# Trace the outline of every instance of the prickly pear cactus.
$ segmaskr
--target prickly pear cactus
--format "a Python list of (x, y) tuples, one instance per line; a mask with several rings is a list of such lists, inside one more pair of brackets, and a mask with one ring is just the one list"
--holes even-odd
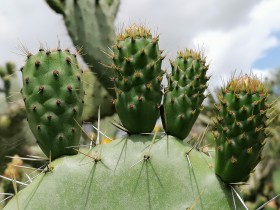
[(219, 95), (220, 104), (217, 108), (219, 112), (216, 125), (218, 133), (215, 137), (216, 141), (216, 159), (215, 170), (217, 174), (224, 182), (231, 183), (242, 182), (247, 180), (250, 174), (261, 159), (261, 152), (265, 142), (266, 135), (265, 130), (267, 126), (267, 118), (266, 114), (270, 106), (266, 103), (268, 95), (266, 89), (259, 79), (252, 76), (245, 75), (234, 78), (223, 88), (220, 97)]
[[(5, 97), (7, 102), (11, 102), (17, 98), (10, 95), (15, 95), (15, 93), (10, 94), (12, 93), (10, 92), (17, 91), (18, 91), (19, 87), (18, 86), (18, 82), (17, 78), (15, 74), (15, 64), (12, 62), (7, 62), (5, 66), (1, 67), (0, 68), (0, 78), (2, 79), (4, 88), (3, 89), (4, 94), (5, 92)], [(1, 90), (0, 92), (1, 94)]]
[(181, 139), (186, 138), (189, 133), (199, 114), (202, 108), (201, 104), (205, 98), (204, 92), (208, 86), (206, 84), (209, 78), (206, 75), (206, 71), (208, 70), (208, 66), (206, 64), (206, 60), (200, 52), (196, 52), (191, 49), (187, 49), (184, 51), (179, 51), (177, 57), (174, 61), (170, 61), (172, 67), (172, 71), (171, 75), (168, 75), (168, 87), (164, 96), (164, 100), (163, 105), (161, 108), (161, 115), (164, 128), (167, 134), (175, 136)]
[(72, 155), (78, 153), (70, 147), (78, 146), (81, 134), (80, 122), (83, 109), (83, 97), (84, 95), (82, 79), (82, 72), (78, 65), (75, 55), (70, 53), (69, 50), (62, 51), (59, 49), (52, 51), (41, 49), (36, 55), (28, 54), (26, 62), (22, 69), (23, 81), (22, 96), (25, 102), (27, 117), (31, 130), (37, 140), (39, 145), (45, 154), (53, 159), (63, 155)]
[(239, 210), (243, 208), (238, 198), (232, 196), (230, 186), (224, 184), (215, 176), (212, 159), (204, 154), (194, 150), (188, 153), (192, 149), (188, 146), (183, 145), (181, 141), (170, 136), (166, 137), (148, 135), (144, 136), (139, 135), (125, 136), (108, 144), (97, 146), (91, 150), (74, 156), (68, 156), (62, 157), (52, 162), (49, 167), (51, 171), (43, 173), (26, 188), (18, 193), (8, 204), (4, 210), (17, 209), (17, 202), (20, 209), (26, 209), (30, 210), (39, 209), (44, 209), (48, 210), (55, 209), (88, 209), (92, 210), (97, 209), (208, 209), (222, 210), (233, 209), (235, 204)]
[(163, 72), (161, 69), (161, 64), (164, 57), (163, 57), (158, 45), (159, 37), (153, 37), (150, 30), (141, 25), (137, 25), (133, 24), (127, 28), (117, 36), (115, 44), (113, 47), (113, 54), (110, 55), (113, 61), (111, 67), (116, 73), (114, 78), (112, 78), (115, 84), (116, 97), (115, 106), (120, 119), (124, 127), (131, 133), (146, 133), (152, 131), (159, 116), (159, 109), (162, 97), (161, 84), (163, 76)]
[(109, 60), (106, 54), (101, 51), (108, 51), (108, 47), (112, 46), (115, 35), (115, 30), (114, 21), (121, 0), (85, 0), (81, 1), (71, 0), (63, 1), (65, 0), (46, 0), (47, 3), (57, 12), (62, 14), (70, 36), (75, 46), (81, 47), (84, 52), (82, 55), (85, 61), (92, 67), (92, 71), (97, 72), (97, 77), (111, 95), (114, 95), (113, 84), (110, 78), (114, 73), (101, 64), (107, 64)]
[[(142, 26), (132, 25), (119, 34), (110, 56), (113, 62), (110, 66), (115, 72), (115, 77), (111, 78), (115, 84), (116, 97), (114, 101), (119, 117), (129, 134), (105, 144), (90, 145), (89, 149), (69, 150), (69, 146), (78, 146), (79, 138), (83, 91), (81, 76), (75, 57), (67, 51), (56, 50), (52, 52), (42, 50), (35, 55), (29, 54), (23, 71), (23, 94), (30, 126), (44, 152), (50, 157), (47, 166), (40, 175), (29, 179), (30, 183), (27, 187), (16, 194), (6, 206), (4, 210), (25, 209), (31, 210), (36, 209), (91, 209), (213, 209), (218, 210), (247, 209), (238, 194), (238, 188), (230, 182), (244, 181), (248, 176), (247, 172), (251, 170), (258, 162), (265, 135), (264, 131), (266, 124), (266, 100), (267, 94), (261, 82), (254, 77), (242, 76), (231, 81), (221, 96), (221, 105), (219, 109), (219, 118), (215, 168), (213, 159), (199, 151), (198, 144), (192, 147), (181, 140), (181, 134), (175, 136), (162, 134), (146, 134), (152, 131), (159, 115), (159, 109), (162, 97), (161, 84), (163, 73), (161, 69), (162, 53), (158, 46), (158, 37), (153, 37), (148, 29)], [(185, 94), (198, 106), (203, 102), (207, 79), (205, 75), (207, 68), (204, 58), (192, 51), (185, 51), (177, 61), (177, 68), (188, 67), (189, 73), (177, 75), (174, 65), (174, 77), (178, 80), (177, 84), (185, 88), (184, 77), (193, 78)], [(190, 118), (189, 123), (180, 128), (189, 130), (196, 118)], [(172, 96), (176, 100), (184, 96), (184, 92), (174, 92)], [(184, 67), (185, 55), (190, 63)], [(168, 121), (175, 122), (169, 115)]]

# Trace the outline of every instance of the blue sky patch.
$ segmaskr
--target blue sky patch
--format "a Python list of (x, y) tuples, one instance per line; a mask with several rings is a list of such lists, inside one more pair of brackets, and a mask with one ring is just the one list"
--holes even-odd
[[(252, 64), (253, 68), (262, 69), (272, 69), (279, 68), (280, 66), (280, 44), (278, 44), (278, 45), (266, 51), (264, 57), (263, 57), (259, 59), (255, 62)], [(280, 40), (280, 32), (272, 34), (277, 37), (278, 40)]]

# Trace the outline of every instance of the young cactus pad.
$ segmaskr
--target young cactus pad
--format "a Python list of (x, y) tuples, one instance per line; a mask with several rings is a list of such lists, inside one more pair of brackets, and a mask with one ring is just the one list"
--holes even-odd
[(216, 142), (216, 158), (215, 170), (217, 175), (225, 182), (230, 183), (234, 183), (246, 181), (248, 179), (249, 175), (261, 159), (261, 153), (266, 135), (265, 130), (267, 126), (267, 118), (266, 114), (268, 110), (267, 98), (268, 94), (266, 89), (260, 80), (254, 76), (243, 75), (233, 78), (222, 90), (222, 92), (219, 96), (220, 104), (217, 108), (218, 112), (216, 127), (218, 132), (215, 136)]
[(38, 53), (34, 55), (29, 53), (24, 67), (21, 69), (23, 77), (23, 83), (22, 94), (25, 104), (28, 122), (32, 132), (37, 140), (39, 145), (45, 154), (53, 159), (63, 155), (72, 155), (77, 153), (77, 151), (69, 147), (78, 146), (81, 134), (81, 129), (79, 124), (81, 123), (81, 116), (83, 109), (83, 97), (84, 95), (82, 79), (82, 72), (79, 68), (75, 54), (71, 54), (68, 50), (62, 51), (59, 49), (52, 51), (40, 49)]
[(163, 126), (167, 134), (175, 136), (181, 139), (183, 139), (187, 137), (202, 108), (201, 105), (204, 99), (205, 99), (204, 92), (207, 87), (206, 84), (209, 78), (206, 75), (206, 71), (208, 70), (208, 66), (206, 64), (206, 60), (200, 52), (196, 52), (193, 50), (186, 49), (185, 51), (179, 51), (177, 57), (174, 61), (170, 61), (172, 67), (172, 71), (171, 75), (168, 75), (168, 87), (164, 96), (164, 100), (163, 104), (161, 108), (161, 115)]
[(163, 58), (162, 53), (159, 49), (158, 42), (158, 36), (153, 37), (150, 30), (141, 25), (137, 25), (133, 24), (118, 35), (114, 46), (113, 47), (113, 54), (111, 55), (113, 62), (111, 68), (115, 70), (116, 73), (114, 78), (112, 78), (115, 84), (116, 98), (114, 102), (115, 104), (116, 110), (123, 125), (127, 129), (129, 133), (146, 133), (152, 131), (159, 116), (159, 109), (162, 97), (161, 86), (163, 72), (161, 69), (161, 65)]
[(41, 174), (28, 186), (17, 194), (7, 205), (3, 210), (8, 210), (23, 209), (33, 210), (38, 209), (52, 210), (57, 209), (61, 210), (78, 209), (90, 210), (111, 209), (123, 210), (140, 209), (155, 209), (168, 210), (172, 209), (223, 210), (244, 209), (236, 195), (232, 194), (230, 186), (223, 183), (215, 176), (212, 158), (194, 149), (189, 153), (191, 147), (184, 145), (179, 139), (169, 136), (157, 136), (153, 141), (154, 135), (130, 135), (113, 141), (108, 144), (99, 145), (91, 150), (72, 156), (65, 156), (55, 160), (50, 165), (51, 171)]

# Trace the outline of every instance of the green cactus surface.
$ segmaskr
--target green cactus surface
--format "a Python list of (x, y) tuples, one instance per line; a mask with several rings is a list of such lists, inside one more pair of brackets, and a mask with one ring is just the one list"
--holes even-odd
[(112, 97), (104, 87), (99, 81), (95, 75), (90, 71), (85, 71), (83, 75), (84, 88), (86, 93), (84, 100), (85, 101), (83, 115), (82, 117), (84, 121), (96, 121), (98, 118), (98, 112), (100, 106), (100, 118), (103, 119), (104, 117), (111, 116), (116, 113), (113, 103), (112, 104), (113, 99)]
[(205, 58), (201, 54), (200, 52), (196, 52), (193, 50), (186, 49), (185, 51), (179, 51), (177, 57), (174, 61), (170, 61), (172, 68), (171, 74), (167, 76), (168, 78), (168, 87), (164, 96), (164, 100), (163, 104), (161, 108), (161, 115), (163, 126), (167, 134), (175, 136), (181, 139), (186, 138), (189, 133), (199, 114), (202, 108), (202, 103), (205, 98), (204, 92), (207, 87), (207, 82), (209, 78), (205, 75), (208, 69)]
[(23, 81), (22, 95), (25, 103), (27, 118), (32, 132), (37, 140), (39, 145), (45, 154), (53, 159), (63, 155), (69, 155), (78, 153), (74, 149), (69, 147), (78, 146), (81, 134), (81, 130), (80, 126), (83, 109), (83, 97), (84, 95), (82, 79), (82, 70), (79, 68), (75, 54), (71, 54), (69, 50), (62, 51), (59, 49), (52, 51), (41, 49), (36, 55), (28, 54), (26, 62), (22, 69)]
[(214, 172), (212, 159), (204, 154), (194, 149), (189, 153), (191, 147), (185, 145), (178, 139), (170, 136), (136, 135), (123, 137), (108, 144), (97, 146), (90, 151), (85, 151), (73, 156), (64, 156), (53, 161), (46, 170), (24, 189), (17, 194), (6, 206), (4, 210), (24, 209), (33, 210), (45, 209), (46, 210), (93, 209), (163, 209), (203, 209), (228, 210), (236, 208), (242, 210), (242, 205), (234, 193), (232, 194), (230, 186), (221, 182)]
[(216, 146), (216, 160), (215, 169), (216, 173), (224, 182), (231, 183), (243, 182), (247, 180), (250, 174), (261, 159), (261, 153), (266, 136), (265, 130), (267, 126), (267, 118), (266, 113), (270, 106), (266, 103), (268, 95), (266, 89), (259, 79), (253, 76), (241, 75), (241, 76), (234, 78), (222, 89), (222, 93), (219, 95), (220, 105), (217, 106), (218, 112), (216, 127), (218, 131), (215, 136)]
[(158, 37), (153, 37), (149, 30), (143, 26), (133, 24), (127, 28), (117, 36), (111, 57), (113, 61), (111, 68), (115, 70), (116, 74), (112, 79), (115, 84), (116, 97), (115, 104), (116, 110), (123, 125), (127, 129), (129, 133), (146, 133), (152, 131), (159, 116), (159, 109), (162, 97), (161, 84), (163, 76), (163, 72), (161, 69), (161, 65), (163, 58), (162, 53), (159, 49), (158, 42)]
[(88, 63), (92, 71), (95, 72), (97, 77), (102, 84), (112, 96), (115, 94), (113, 88), (113, 82), (109, 79), (115, 74), (102, 64), (108, 63), (109, 59), (106, 54), (101, 51), (107, 52), (109, 47), (113, 45), (115, 34), (115, 28), (114, 21), (121, 0), (85, 0), (81, 1), (71, 0), (63, 1), (65, 0), (46, 0), (50, 7), (59, 13), (63, 15), (66, 26), (74, 44), (76, 46), (82, 47), (82, 56), (86, 63)]

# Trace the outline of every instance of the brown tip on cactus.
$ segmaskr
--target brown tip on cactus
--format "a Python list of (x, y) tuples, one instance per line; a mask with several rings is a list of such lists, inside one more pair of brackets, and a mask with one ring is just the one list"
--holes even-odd
[(140, 25), (136, 24), (132, 24), (123, 30), (117, 35), (117, 39), (118, 41), (126, 39), (128, 37), (130, 37), (134, 39), (137, 37), (151, 37), (152, 35), (149, 29), (143, 25), (141, 23)]
[(197, 60), (201, 60), (205, 62), (205, 58), (206, 59), (202, 51), (198, 50), (199, 51), (196, 51), (192, 49), (186, 49), (181, 51), (180, 52), (179, 50), (177, 54), (179, 58), (182, 58), (186, 60), (189, 58), (192, 58)]
[(252, 74), (248, 75), (246, 74), (244, 75), (240, 75), (236, 77), (234, 77), (229, 81), (227, 85), (229, 89), (235, 92), (235, 93), (239, 93), (243, 91), (254, 93), (259, 92), (265, 94), (267, 93), (267, 90), (265, 86), (257, 76)]

